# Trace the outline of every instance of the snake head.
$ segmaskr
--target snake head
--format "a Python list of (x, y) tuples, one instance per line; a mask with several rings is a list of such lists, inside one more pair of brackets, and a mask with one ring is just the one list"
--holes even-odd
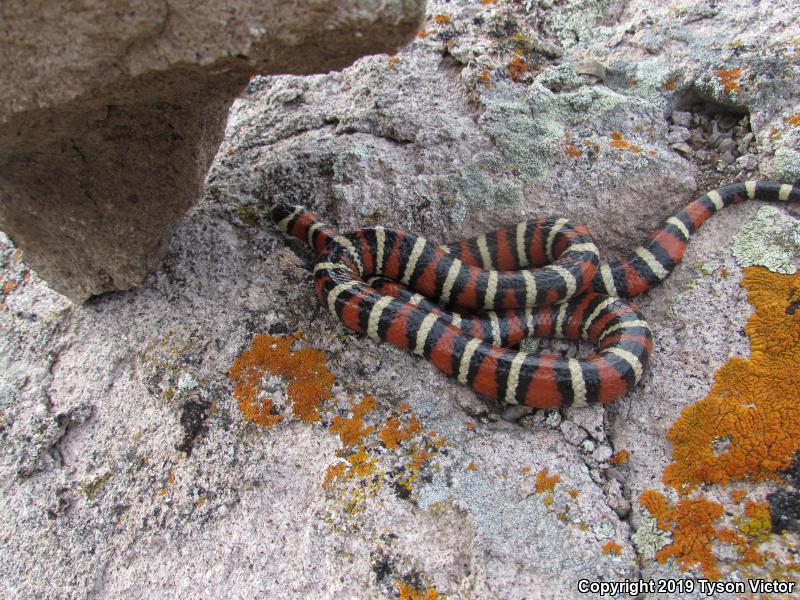
[(295, 206), (281, 202), (276, 202), (270, 206), (269, 211), (270, 217), (275, 224), (280, 224), (283, 220), (292, 215), (296, 212), (297, 206)]

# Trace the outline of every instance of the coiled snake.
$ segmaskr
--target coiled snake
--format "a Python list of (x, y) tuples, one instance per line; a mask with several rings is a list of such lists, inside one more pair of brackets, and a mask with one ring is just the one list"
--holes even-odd
[[(664, 280), (680, 261), (690, 236), (713, 214), (728, 205), (748, 200), (800, 202), (800, 188), (766, 181), (731, 184), (700, 196), (649, 234), (648, 240), (627, 258), (608, 264), (602, 262), (589, 229), (561, 218), (527, 221), (450, 245), (438, 246), (421, 237), (401, 230), (375, 226), (342, 234), (316, 219), (315, 214), (302, 207), (276, 203), (270, 209), (271, 217), (281, 230), (305, 242), (319, 254), (313, 269), (317, 299), (348, 327), (406, 349), (431, 361), (438, 369), (481, 394), (508, 403), (545, 408), (613, 401), (632, 389), (648, 366), (652, 350), (652, 333), (640, 310), (622, 299), (643, 293)], [(527, 353), (515, 349), (526, 336), (584, 339), (596, 345), (597, 353), (582, 359)]]

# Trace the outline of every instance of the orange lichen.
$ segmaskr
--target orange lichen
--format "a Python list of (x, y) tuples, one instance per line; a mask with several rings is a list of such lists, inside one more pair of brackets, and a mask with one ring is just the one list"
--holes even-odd
[(496, 5), (498, 1), (499, 0), (482, 0), (482, 4), (485, 5)]
[(742, 499), (744, 499), (747, 494), (747, 491), (742, 489), (735, 489), (731, 491), (731, 497), (732, 501), (736, 504), (740, 503)]
[(466, 429), (472, 431), (473, 429), (474, 431), (476, 427), (474, 423), (475, 422), (468, 421), (466, 423)]
[(667, 91), (674, 91), (676, 88), (676, 80), (673, 78), (669, 78), (671, 79), (668, 79), (664, 86)]
[(430, 453), (424, 449), (420, 449), (415, 452), (412, 456), (411, 469), (417, 471), (422, 468), (424, 464), (430, 457)]
[(19, 287), (16, 281), (8, 279), (3, 285), (2, 290), (4, 294), (9, 294)]
[(478, 80), (483, 83), (486, 90), (490, 90), (492, 88), (490, 70), (485, 68), (478, 76)]
[(619, 149), (627, 149), (631, 145), (630, 142), (625, 139), (623, 133), (620, 131), (615, 130), (610, 133), (611, 141), (609, 144), (611, 147)]
[(720, 573), (715, 556), (712, 553), (712, 542), (720, 538), (714, 524), (724, 513), (723, 505), (701, 498), (691, 499), (682, 497), (675, 506), (670, 505), (664, 495), (649, 488), (640, 495), (640, 505), (648, 510), (657, 521), (659, 528), (672, 534), (672, 543), (658, 551), (656, 558), (660, 563), (664, 563), (673, 556), (682, 570), (699, 567), (705, 577), (711, 579), (719, 579)]
[(398, 407), (398, 411), (405, 412), (410, 410), (411, 409), (411, 405), (406, 402), (402, 402)]
[(172, 485), (176, 481), (176, 477), (174, 473), (175, 472), (170, 471), (168, 475), (167, 481), (168, 485)]
[(639, 153), (641, 152), (641, 148), (637, 145), (633, 144), (631, 144), (629, 148), (630, 151), (635, 153)]
[(361, 478), (366, 477), (374, 472), (376, 468), (376, 461), (372, 458), (368, 456), (366, 449), (363, 446), (359, 448), (360, 449), (346, 458), (349, 464), (349, 475)]
[(532, 469), (530, 466), (524, 466), (526, 467), (522, 467), (521, 470), (523, 474), (527, 475), (531, 473)]
[(518, 82), (528, 71), (528, 66), (524, 58), (519, 54), (515, 53), (513, 58), (506, 68), (509, 76), (513, 81)]
[(719, 69), (714, 72), (723, 88), (726, 93), (737, 92), (741, 91), (741, 86), (738, 79), (741, 75), (741, 69), (737, 68), (727, 70)]
[(673, 462), (664, 471), (663, 481), (683, 494), (705, 483), (727, 484), (732, 481), (779, 479), (778, 472), (787, 468), (800, 445), (800, 388), (797, 384), (796, 373), (800, 371), (800, 310), (791, 310), (800, 298), (800, 275), (779, 275), (757, 266), (746, 269), (742, 284), (749, 290), (748, 299), (755, 307), (755, 312), (748, 321), (745, 330), (751, 339), (751, 359), (733, 357), (719, 369), (708, 397), (684, 409), (667, 434), (673, 446)]
[(230, 155), (234, 155), (236, 152), (236, 148), (232, 146), (229, 146), (226, 151), (226, 152), (230, 157)]
[(333, 480), (339, 477), (344, 473), (345, 468), (346, 464), (340, 462), (329, 466), (326, 470), (325, 477), (320, 487), (327, 488)]
[(757, 550), (756, 545), (767, 540), (771, 530), (771, 521), (767, 504), (748, 501), (742, 516), (734, 518), (741, 534), (728, 527), (716, 527), (716, 523), (724, 516), (725, 509), (722, 505), (702, 497), (682, 498), (674, 505), (668, 502), (663, 494), (652, 489), (644, 491), (640, 498), (640, 505), (648, 510), (657, 521), (658, 527), (672, 535), (672, 544), (661, 549), (656, 555), (656, 559), (663, 563), (673, 556), (683, 571), (698, 567), (706, 578), (719, 579), (721, 574), (714, 551), (716, 545), (723, 543), (731, 545), (738, 554), (737, 563), (744, 565), (751, 564), (760, 566), (764, 564), (766, 556)]
[(610, 462), (615, 465), (619, 465), (624, 463), (628, 461), (630, 455), (629, 450), (623, 449), (617, 452), (611, 457)]
[(441, 25), (450, 23), (451, 19), (451, 17), (447, 15), (443, 14), (438, 14), (433, 17), (434, 22), (437, 24)]
[(396, 583), (398, 594), (398, 600), (439, 600), (438, 592), (434, 587), (430, 587), (423, 591), (410, 584), (397, 579)]
[(535, 490), (537, 494), (553, 491), (556, 484), (560, 482), (560, 475), (556, 474), (548, 477), (548, 468), (546, 467), (537, 473), (535, 480)]
[(573, 488), (568, 491), (569, 495), (573, 498), (577, 498), (579, 495), (579, 490)]
[(302, 337), (289, 335), (275, 337), (266, 334), (258, 334), (253, 339), (252, 346), (237, 357), (229, 369), (229, 378), (234, 386), (233, 395), (237, 400), (244, 419), (265, 426), (273, 425), (283, 418), (277, 414), (271, 400), (261, 397), (261, 382), (265, 373), (289, 379), (286, 389), (287, 398), (292, 402), (292, 411), (295, 417), (302, 421), (311, 422), (318, 418), (321, 404), (332, 397), (331, 390), (335, 379), (325, 366), (324, 353), (309, 347), (291, 351), (291, 346)]
[(428, 32), (425, 30), (423, 29), (419, 31), (417, 35), (419, 39), (423, 39), (426, 37)]
[(362, 442), (364, 438), (374, 431), (374, 426), (366, 427), (363, 417), (376, 407), (376, 400), (372, 396), (366, 395), (357, 405), (351, 401), (351, 411), (353, 416), (349, 418), (341, 416), (334, 417), (331, 424), (331, 430), (339, 435), (341, 442), (346, 446), (354, 446)]
[(795, 113), (786, 119), (787, 124), (792, 127), (794, 127), (800, 125), (800, 113)]
[(616, 555), (620, 555), (622, 551), (622, 546), (618, 543), (614, 541), (609, 541), (602, 545), (603, 554), (608, 555), (612, 554)]
[(408, 424), (403, 426), (399, 418), (393, 417), (387, 420), (384, 424), (379, 434), (380, 439), (388, 449), (395, 449), (400, 447), (400, 442), (410, 439), (415, 433), (421, 433), (423, 429), (416, 415), (412, 413), (408, 420)]
[(477, 466), (474, 462), (471, 462), (467, 465), (466, 470), (469, 471), (477, 471)]
[(566, 147), (566, 154), (569, 156), (577, 158), (583, 155), (582, 151), (573, 145), (571, 144), (567, 144)]

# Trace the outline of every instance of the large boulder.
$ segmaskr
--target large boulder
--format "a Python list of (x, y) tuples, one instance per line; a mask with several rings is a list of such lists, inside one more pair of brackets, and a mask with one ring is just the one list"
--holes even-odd
[(128, 288), (140, 282), (162, 257), (177, 221), (198, 198), (206, 171), (220, 144), (229, 106), (253, 73), (320, 73), (346, 66), (363, 55), (394, 51), (416, 33), (424, 16), (425, 0), (260, 1), (240, 0), (233, 2), (174, 0), (166, 3), (147, 0), (58, 2), (11, 0), (0, 5), (0, 34), (4, 40), (0, 61), (0, 228), (9, 234), (30, 264), (54, 289), (78, 301), (103, 292)]

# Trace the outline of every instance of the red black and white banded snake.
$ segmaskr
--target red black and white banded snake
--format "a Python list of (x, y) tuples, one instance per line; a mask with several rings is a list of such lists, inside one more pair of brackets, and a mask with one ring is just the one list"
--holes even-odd
[[(652, 333), (640, 310), (622, 299), (642, 294), (665, 279), (680, 261), (690, 236), (713, 214), (729, 204), (752, 200), (800, 202), (800, 188), (772, 182), (747, 182), (728, 185), (700, 196), (649, 234), (647, 242), (625, 259), (603, 264), (589, 229), (564, 219), (543, 219), (528, 221), (442, 247), (405, 231), (377, 226), (342, 234), (316, 219), (315, 214), (299, 206), (276, 203), (270, 209), (271, 218), (281, 230), (307, 243), (318, 254), (314, 269), (316, 294), (322, 304), (349, 327), (427, 358), (440, 370), (483, 395), (509, 403), (545, 408), (613, 401), (632, 389), (648, 366), (652, 350)], [(596, 344), (597, 353), (581, 359), (523, 352), (515, 349), (526, 336), (584, 339)]]

